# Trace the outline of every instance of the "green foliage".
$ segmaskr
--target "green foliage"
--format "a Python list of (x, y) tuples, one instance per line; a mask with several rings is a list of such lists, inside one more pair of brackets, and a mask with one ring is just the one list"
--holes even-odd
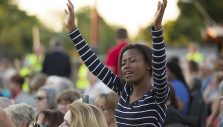
[(25, 12), (18, 9), (17, 5), (11, 4), (10, 2), (12, 1), (8, 0), (0, 0), (0, 47), (1, 53), (4, 53), (4, 55), (15, 55), (19, 53), (31, 52), (32, 50), (33, 43), (32, 34), (32, 29), (35, 25), (39, 27), (40, 31), (40, 37), (41, 42), (47, 42), (53, 33), (48, 30), (47, 28), (42, 25), (36, 17), (32, 16), (28, 16)]
[[(206, 26), (206, 21), (204, 17), (202, 15), (192, 3), (184, 3), (180, 0), (179, 0), (178, 5), (180, 9), (180, 16), (178, 17), (176, 21), (171, 21), (167, 22), (164, 26), (165, 34), (164, 32), (164, 37), (167, 44), (167, 45), (176, 46), (184, 46), (191, 42), (191, 41), (196, 42), (200, 42), (202, 41), (201, 36), (201, 30), (203, 30)], [(218, 0), (213, 0), (209, 1), (205, 0), (198, 0), (201, 4), (203, 8), (204, 6), (205, 11), (219, 24), (223, 25), (223, 18), (222, 14), (223, 10), (223, 3)], [(141, 29), (136, 39), (138, 40), (142, 40), (143, 39), (150, 42), (151, 38), (147, 35), (151, 33), (149, 33), (148, 28), (152, 28), (150, 24), (149, 26), (143, 29)]]
[[(197, 8), (191, 3), (190, 4), (179, 1), (178, 3), (181, 13), (177, 20), (173, 23), (172, 28), (171, 27), (167, 28), (169, 29), (168, 34), (169, 40), (171, 44), (176, 46), (181, 46), (187, 44), (192, 41), (196, 42), (200, 42), (202, 41), (201, 36), (201, 30), (205, 28), (207, 24), (206, 25), (207, 22), (203, 15), (199, 12)], [(221, 16), (220, 16), (223, 10), (223, 4), (221, 4), (216, 0), (210, 1), (202, 0), (198, 0), (198, 1), (207, 13), (216, 21), (220, 24), (223, 23), (223, 17)]]
[(209, 15), (218, 23), (222, 25), (223, 25), (223, 18), (222, 14), (223, 10), (223, 1), (221, 0), (207, 0), (209, 1), (205, 0), (199, 0), (202, 5), (206, 10)]
[(152, 42), (151, 34), (150, 29), (152, 26), (148, 26), (148, 27), (140, 29), (138, 34), (136, 38), (134, 40), (135, 42), (139, 41), (143, 41), (141, 40), (148, 42)]
[[(113, 28), (106, 23), (100, 16), (99, 18), (99, 41), (97, 47), (96, 47), (99, 52), (103, 54), (107, 52), (109, 48), (115, 44), (115, 32), (114, 28)], [(86, 41), (91, 45), (92, 45), (91, 38), (91, 8), (89, 7), (85, 7), (83, 8), (77, 12), (76, 17), (77, 15), (77, 23), (78, 27), (80, 30)]]

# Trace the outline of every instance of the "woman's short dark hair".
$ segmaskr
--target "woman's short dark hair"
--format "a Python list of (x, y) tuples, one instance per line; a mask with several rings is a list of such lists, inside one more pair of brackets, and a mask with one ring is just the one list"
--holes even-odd
[[(120, 73), (121, 71), (121, 65), (122, 59), (124, 52), (130, 49), (135, 49), (139, 51), (142, 55), (146, 64), (148, 64), (148, 66), (151, 66), (152, 64), (152, 49), (149, 47), (143, 44), (130, 44), (126, 46), (125, 46), (122, 50), (119, 57), (119, 61), (118, 66), (119, 70), (119, 74), (122, 74)], [(150, 74), (152, 74), (152, 69), (150, 69)]]

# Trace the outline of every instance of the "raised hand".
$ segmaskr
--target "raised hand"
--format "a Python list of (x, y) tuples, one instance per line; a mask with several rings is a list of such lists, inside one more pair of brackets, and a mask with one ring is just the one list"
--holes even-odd
[(162, 2), (159, 0), (156, 13), (154, 17), (154, 22), (153, 20), (154, 27), (156, 30), (161, 28), (162, 26), (162, 21), (165, 10), (167, 4), (167, 0), (162, 0)]
[(71, 31), (76, 27), (75, 22), (75, 18), (74, 7), (71, 1), (69, 0), (68, 1), (68, 3), (66, 4), (68, 8), (68, 10), (65, 10), (65, 11), (68, 16), (67, 23), (66, 21), (67, 28)]

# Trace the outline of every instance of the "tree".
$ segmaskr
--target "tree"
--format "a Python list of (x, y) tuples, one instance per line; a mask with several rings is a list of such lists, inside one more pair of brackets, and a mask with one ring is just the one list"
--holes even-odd
[[(109, 48), (115, 44), (115, 28), (114, 28), (110, 26), (104, 21), (102, 17), (99, 16), (99, 37), (98, 48), (100, 53), (106, 53)], [(86, 41), (92, 44), (90, 41), (91, 33), (91, 8), (89, 7), (84, 7), (78, 11), (76, 15), (77, 15), (77, 23), (78, 27), (80, 30)]]
[(55, 34), (49, 30), (43, 25), (41, 23), (35, 16), (28, 16), (25, 12), (18, 9), (17, 5), (10, 3), (13, 1), (9, 0), (5, 1), (6, 0), (0, 0), (0, 49), (2, 54), (12, 55), (16, 55), (19, 53), (31, 52), (32, 50), (33, 43), (32, 34), (32, 28), (34, 25), (38, 26), (41, 32), (40, 33), (41, 41), (43, 42), (47, 42), (52, 35), (53, 34)]
[[(193, 41), (194, 42), (201, 42), (202, 40), (201, 36), (201, 32), (206, 26), (206, 20), (204, 17), (192, 3), (184, 3), (183, 0), (179, 0), (178, 5), (180, 9), (180, 14), (176, 21), (171, 21), (167, 22), (164, 26), (165, 34), (164, 36), (167, 43), (168, 44), (174, 46), (184, 46), (189, 43)], [(197, 0), (208, 14), (209, 14), (211, 18), (219, 24), (223, 24), (223, 16), (222, 18), (223, 4), (218, 0), (213, 0), (209, 1), (203, 0)], [(147, 38), (148, 32), (148, 27), (152, 26), (150, 24), (147, 28), (141, 29), (140, 34), (136, 39), (142, 39), (142, 38), (147, 41), (151, 41), (151, 38)], [(193, 1), (197, 1), (195, 0), (190, 0)]]

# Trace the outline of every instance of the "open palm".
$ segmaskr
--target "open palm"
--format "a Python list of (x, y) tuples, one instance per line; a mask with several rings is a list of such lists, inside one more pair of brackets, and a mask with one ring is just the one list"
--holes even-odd
[(74, 7), (71, 1), (69, 0), (68, 1), (67, 5), (68, 9), (69, 10), (65, 10), (68, 15), (67, 23), (66, 24), (69, 30), (71, 31), (76, 27), (75, 24), (75, 18)]
[(167, 0), (162, 0), (162, 3), (160, 0), (158, 3), (157, 9), (156, 13), (154, 17), (154, 22), (153, 22), (155, 29), (158, 29), (162, 27), (162, 21), (165, 10), (167, 4)]

